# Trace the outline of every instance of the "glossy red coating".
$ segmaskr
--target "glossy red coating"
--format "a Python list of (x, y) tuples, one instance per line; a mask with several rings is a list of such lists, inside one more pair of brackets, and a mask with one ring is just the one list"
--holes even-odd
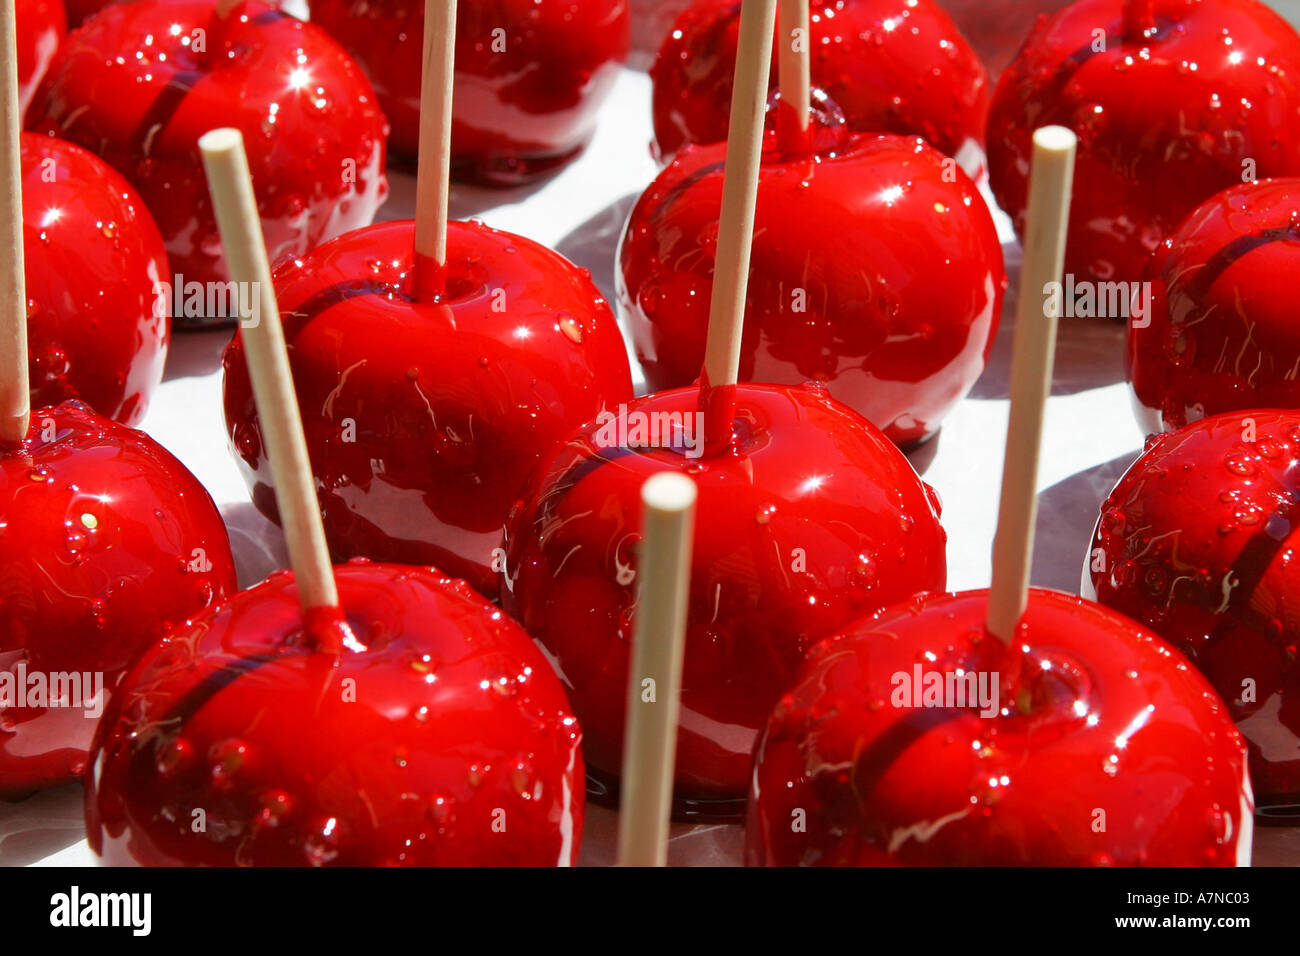
[[(988, 591), (918, 596), (817, 645), (769, 719), (756, 751), (746, 834), (747, 865), (1122, 865), (1209, 866), (1249, 865), (1253, 829), (1251, 794), (1243, 743), (1215, 693), (1182, 656), (1128, 619), (1074, 596), (1034, 589), (1011, 649), (984, 630)], [(962, 672), (984, 683), (978, 704), (939, 692), (926, 697), (927, 684)]]
[[(946, 14), (933, 0), (838, 0), (813, 6), (810, 18), (811, 81), (843, 109), (852, 131), (919, 135), (948, 156), (957, 156), (964, 147), (982, 149), (991, 88), (982, 63)], [(652, 71), (656, 155), (665, 160), (687, 143), (707, 144), (725, 141), (734, 78), (740, 4), (737, 0), (699, 0), (680, 15), (663, 43)], [(774, 50), (771, 87), (777, 86), (776, 54)]]
[(1151, 288), (1151, 322), (1130, 323), (1126, 365), (1140, 423), (1149, 431), (1172, 430), (1203, 417), (1237, 409), (1300, 407), (1300, 333), (1295, 322), (1294, 276), (1300, 267), (1300, 179), (1286, 178), (1240, 185), (1208, 199), (1163, 243), (1149, 263), (1145, 277)]
[(67, 28), (65, 13), (62, 0), (13, 0), (16, 23), (16, 40), (20, 114), (26, 111), (39, 84), (54, 57)]
[(1001, 207), (1012, 215), (1023, 237), (1032, 132), (1040, 126), (1059, 123), (1080, 135), (1065, 271), (1081, 279), (1138, 282), (1153, 251), (1203, 200), (1246, 179), (1300, 174), (1300, 37), (1283, 18), (1256, 0), (1154, 0), (1154, 25), (1146, 39), (1129, 39), (1124, 31), (1125, 2), (1121, 0), (1081, 0), (1043, 21), (999, 81), (989, 119), (988, 146), (991, 184)]
[(880, 431), (815, 386), (791, 388), (742, 384), (735, 389), (734, 447), (719, 455), (698, 456), (702, 426), (694, 416), (701, 400), (700, 389), (681, 389), (639, 398), (622, 412), (581, 429), (555, 452), (530, 487), (507, 529), (507, 571), (501, 603), (549, 653), (585, 729), (586, 762), (603, 786), (620, 774), (641, 513), (640, 487), (654, 473), (671, 470), (687, 473), (699, 486), (675, 778), (679, 811), (719, 817), (742, 811), (755, 734), (811, 644), (857, 618), (922, 590), (943, 589), (947, 572), (938, 498)]
[[(91, 848), (109, 865), (323, 866), (430, 865), (570, 865), (577, 860), (584, 810), (581, 731), (545, 658), (517, 625), (461, 582), (429, 569), (357, 562), (336, 568), (340, 597), (352, 637), (339, 656), (316, 651), (304, 626), (292, 575), (284, 571), (208, 610), (155, 645), (126, 676), (97, 736), (87, 788), (87, 826)], [(207, 829), (192, 825), (201, 809)]]
[(76, 397), (106, 416), (132, 426), (141, 420), (162, 378), (170, 331), (168, 311), (159, 305), (158, 285), (171, 277), (160, 233), (142, 200), (121, 176), (87, 151), (52, 137), (23, 133), (21, 139), (24, 256), (32, 405), (40, 407)]
[(1296, 561), (1300, 519), (1300, 412), (1247, 409), (1204, 419), (1175, 432), (1149, 439), (1146, 453), (1133, 465), (1104, 502), (1083, 577), (1084, 592), (1155, 631), (1188, 656), (1220, 694), (1250, 747), (1251, 774), (1262, 815), (1300, 820), (1300, 667), (1297, 663), (1297, 640), (1300, 633), (1300, 565)]
[[(629, 50), (628, 0), (460, 0), (457, 9), (452, 145), (453, 178), (507, 187), (544, 177), (575, 158), (592, 138), (600, 105), (611, 90)], [(365, 67), (392, 126), (389, 145), (393, 155), (412, 162), (417, 154), (423, 31), (423, 0), (310, 0), (313, 21), (328, 31)]]
[[(989, 209), (970, 178), (917, 137), (849, 134), (833, 124), (816, 128), (814, 149), (788, 149), (769, 131), (760, 177), (740, 368), (741, 380), (789, 384), (824, 382), (834, 397), (861, 412), (901, 446), (912, 446), (933, 433), (983, 372), (998, 324), (1006, 281), (1000, 243)], [(721, 200), (726, 144), (682, 149), (640, 198), (630, 217), (619, 251), (618, 300), (652, 390), (684, 386), (698, 378), (704, 357)]]
[(131, 2), (131, 0), (63, 0), (63, 5), (66, 11), (68, 27), (74, 29), (79, 26), (87, 19), (105, 7), (117, 2)]
[(140, 192), (160, 228), (173, 269), (188, 282), (225, 281), (226, 272), (196, 140), (205, 132), (223, 125), (242, 131), (270, 257), (303, 253), (330, 238), (370, 222), (386, 194), (384, 122), (371, 87), (358, 66), (324, 31), (255, 1), (238, 5), (224, 20), (216, 14), (212, 0), (138, 0), (109, 6), (68, 37), (28, 113), (28, 128), (71, 140), (103, 158)]
[[(96, 415), (81, 402), (34, 409), (29, 436), (20, 446), (0, 446), (0, 690), (0, 795), (12, 796), (70, 782), (82, 773), (100, 709), (68, 704), (89, 704), (96, 672), (109, 695), (131, 661), (173, 626), (236, 589), (234, 564), (225, 528), (211, 497), (185, 467), (148, 436)], [(77, 683), (83, 691), (55, 707), (50, 699), (14, 696), (59, 673), (87, 675)]]
[[(401, 563), (435, 565), (466, 579), (488, 597), (496, 594), (504, 522), (526, 478), (561, 438), (605, 408), (630, 399), (632, 390), (627, 354), (613, 315), (586, 273), (535, 242), (474, 223), (449, 224), (449, 298), (444, 302), (420, 302), (411, 297), (414, 225), (407, 221), (384, 223), (348, 234), (277, 270), (274, 280), (330, 546), (337, 560), (358, 556)], [(275, 518), (273, 483), (238, 337), (225, 353), (225, 410), (232, 448), (258, 509)]]

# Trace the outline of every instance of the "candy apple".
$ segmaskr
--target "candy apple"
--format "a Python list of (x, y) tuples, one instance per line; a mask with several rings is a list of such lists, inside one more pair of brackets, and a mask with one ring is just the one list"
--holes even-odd
[(989, 594), (923, 595), (852, 626), (816, 646), (770, 716), (756, 749), (746, 832), (746, 862), (751, 865), (1245, 865), (1250, 861), (1252, 826), (1251, 788), (1242, 740), (1212, 688), (1180, 654), (1125, 617), (1073, 596), (1034, 589), (1013, 643), (1008, 646), (984, 629)]
[[(990, 89), (983, 65), (947, 15), (933, 0), (842, 0), (830, 5), (813, 5), (810, 21), (811, 81), (843, 109), (852, 131), (920, 135), (944, 154), (960, 158), (975, 176), (983, 166), (983, 144)], [(663, 160), (688, 143), (705, 144), (725, 141), (735, 65), (740, 5), (736, 0), (699, 0), (683, 12), (664, 41), (652, 71), (656, 154)], [(775, 68), (770, 86), (777, 85)]]
[(1300, 337), (1295, 326), (1289, 281), (1300, 262), (1300, 179), (1284, 178), (1236, 186), (1205, 201), (1160, 247), (1146, 269), (1151, 302), (1150, 319), (1129, 324), (1127, 370), (1140, 422), (1150, 432), (1173, 429), (1220, 412), (1261, 407), (1300, 408)]
[(501, 601), (553, 660), (586, 731), (585, 755), (597, 792), (613, 790), (621, 760), (643, 483), (654, 473), (676, 470), (692, 476), (700, 491), (693, 554), (675, 778), (678, 813), (725, 818), (742, 810), (755, 734), (811, 644), (861, 615), (945, 583), (945, 540), (936, 496), (880, 431), (814, 385), (794, 388), (742, 384), (734, 388), (734, 435), (716, 452), (704, 440), (700, 388), (679, 389), (647, 396), (582, 428), (552, 451), (507, 527), (507, 567)]
[[(410, 221), (385, 223), (349, 234), (279, 268), (274, 279), (328, 537), (336, 561), (357, 555), (393, 562), (435, 565), (465, 578), (489, 597), (496, 592), (504, 522), (530, 472), (571, 429), (631, 397), (631, 378), (624, 344), (612, 314), (588, 274), (536, 243), (474, 223), (450, 223), (446, 295), (432, 302), (413, 294), (414, 226)], [(259, 509), (276, 516), (272, 478), (238, 336), (226, 352), (225, 410), (233, 450)]]
[[(1007, 279), (994, 220), (974, 184), (953, 162), (915, 136), (850, 134), (832, 103), (822, 99), (811, 137), (792, 149), (784, 137), (768, 132), (760, 176), (740, 372), (742, 380), (790, 384), (824, 382), (833, 396), (866, 416), (900, 446), (911, 447), (933, 434), (982, 373), (996, 332)], [(619, 251), (618, 292), (620, 305), (652, 389), (686, 386), (698, 376), (705, 351), (727, 145), (683, 148), (633, 208)]]
[(80, 399), (104, 415), (132, 426), (141, 420), (162, 377), (169, 336), (169, 318), (161, 292), (170, 275), (162, 239), (142, 200), (121, 176), (89, 152), (58, 139), (22, 133), (21, 152), (28, 337), (32, 405), (53, 405), (70, 398)]
[(235, 571), (225, 527), (211, 497), (185, 467), (145, 434), (100, 417), (79, 401), (33, 410), (29, 435), (20, 445), (0, 445), (0, 794), (11, 796), (72, 781), (82, 772), (97, 719), (131, 661), (171, 628), (235, 590)]
[(317, 629), (340, 623), (303, 618), (292, 573), (283, 571), (180, 625), (146, 653), (127, 675), (97, 734), (87, 792), (88, 833), (92, 849), (109, 865), (570, 865), (576, 860), (583, 819), (581, 732), (545, 659), (519, 627), (467, 587), (430, 569), (353, 562), (335, 570), (348, 637), (340, 657), (316, 649)]
[[(225, 268), (196, 144), (202, 133), (221, 125), (239, 128), (244, 134), (270, 257), (302, 254), (329, 238), (370, 222), (388, 191), (384, 171), (385, 121), (360, 67), (322, 30), (253, 0), (239, 4), (223, 17), (211, 0), (141, 0), (107, 7), (68, 37), (28, 113), (28, 128), (65, 138), (94, 152), (124, 176), (144, 198), (161, 231), (178, 282), (224, 282)], [(203, 318), (228, 321), (225, 314)]]
[(1257, 0), (1079, 0), (1039, 24), (997, 86), (989, 121), (988, 143), (991, 186), (1023, 236), (1031, 134), (1048, 123), (1069, 127), (1080, 136), (1065, 273), (1093, 281), (1139, 282), (1152, 253), (1204, 199), (1248, 179), (1300, 174), (1300, 37), (1282, 17)]
[(1251, 775), (1261, 816), (1300, 819), (1300, 665), (1296, 664), (1300, 616), (1295, 548), (1300, 541), (1297, 495), (1300, 491), (1300, 414), (1291, 411), (1245, 410), (1202, 419), (1175, 432), (1150, 439), (1145, 454), (1129, 469), (1103, 504), (1083, 579), (1083, 591), (1156, 632), (1189, 657), (1219, 693), (1250, 747)]
[[(457, 6), (452, 176), (489, 185), (514, 186), (552, 173), (580, 154), (594, 132), (598, 109), (612, 88), (629, 50), (628, 0), (460, 0)], [(389, 143), (394, 155), (412, 161), (418, 145), (424, 0), (311, 0), (312, 19), (333, 35), (366, 69), (392, 126)]]

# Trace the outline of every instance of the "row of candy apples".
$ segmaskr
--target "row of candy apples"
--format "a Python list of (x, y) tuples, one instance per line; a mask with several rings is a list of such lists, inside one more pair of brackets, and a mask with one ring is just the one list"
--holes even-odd
[[(743, 388), (729, 452), (683, 463), (720, 502), (700, 509), (686, 696), (678, 779), (688, 803), (728, 807), (745, 788), (752, 738), (809, 644), (867, 612), (945, 584), (937, 503), (892, 445), (921, 442), (980, 374), (1006, 285), (995, 233), (971, 179), (918, 138), (863, 132), (833, 96), (812, 95), (811, 123), (773, 122), (763, 156), (741, 378), (826, 384), (826, 388)], [(561, 441), (604, 409), (686, 424), (697, 405), (693, 389), (634, 400), (615, 321), (588, 277), (536, 244), (471, 224), (450, 224), (443, 293), (421, 303), (410, 224), (387, 224), (341, 238), (284, 265), (276, 276), (327, 532), (335, 554), (438, 566), (496, 597), (550, 653), (587, 728), (586, 757), (596, 775), (617, 773), (636, 523), (634, 501), (611, 507), (607, 456), (629, 480), (674, 450), (603, 456), (602, 424)], [(1168, 425), (1227, 408), (1280, 405), (1293, 374), (1268, 372), (1280, 349), (1261, 334), (1281, 306), (1277, 270), (1228, 268), (1257, 248), (1284, 257), (1294, 216), (1288, 181), (1249, 182), (1217, 195), (1229, 174), (1286, 175), (1296, 35), (1258, 3), (1132, 4), (1107, 12), (1085, 1), (1040, 26), (995, 97), (991, 157), (994, 187), (1023, 227), (1030, 126), (1061, 117), (1082, 140), (1067, 272), (1121, 282), (1153, 271), (1151, 322), (1133, 322), (1134, 359), (1162, 363), (1160, 408)], [(1153, 447), (1105, 507), (1092, 569), (1101, 596), (1194, 655), (1247, 732), (1261, 807), (1293, 804), (1297, 759), (1285, 746), (1295, 651), (1285, 617), (1291, 416), (1280, 412), (1209, 420)], [(85, 569), (100, 590), (60, 616), (18, 587), (11, 633), (28, 649), (35, 619), (101, 632), (97, 662), (126, 661), (128, 633), (152, 617), (163, 630), (234, 588), (214, 511), (175, 528), (165, 555), (150, 524), (108, 520), (67, 463), (54, 464), (82, 435), (134, 475), (141, 464), (102, 439), (116, 427), (66, 405), (36, 416), (31, 441), (50, 446), (49, 461), (25, 445), (9, 478), (15, 492), (48, 491), (44, 516), (61, 530), (52, 565)], [(634, 210), (621, 253), (622, 298), (654, 387), (686, 385), (703, 363), (709, 302), (725, 148), (683, 148)], [(368, 96), (330, 97), (313, 64), (343, 54), (303, 23), (243, 8), (200, 11), (227, 51), (271, 48), (218, 31), (287, 31), (305, 84), (275, 91), (280, 106), (304, 102), (340, 121), (332, 107), (349, 102), (378, 116)], [(238, 341), (227, 351), (227, 418), (256, 503), (276, 514), (265, 451)], [(115, 62), (95, 53), (100, 76), (78, 78), (71, 40), (41, 94), (75, 120), (112, 111)], [(146, 206), (118, 179), (103, 191), (127, 203), (77, 230), (78, 246), (54, 272), (66, 283), (88, 270), (81, 242), (107, 240), (116, 263), (135, 230), (149, 238)], [(151, 146), (130, 170), (168, 183), (201, 247), (219, 252), (198, 183)], [(1177, 131), (1143, 115), (1141, 144), (1111, 163), (1131, 104), (1122, 91), (1140, 70), (1162, 78)], [(90, 156), (50, 139), (23, 183), (28, 193), (73, 179), (39, 172), (84, 165), (88, 182), (112, 176)], [(295, 139), (294, 111), (275, 109), (272, 127), (246, 131), (256, 180), (275, 177), (274, 149)], [(382, 132), (366, 136), (351, 199), (382, 196)], [(44, 381), (75, 381), (68, 348), (33, 348), (34, 399)], [(101, 12), (71, 38), (113, 34), (154, 5), (143, 2)], [(25, 760), (37, 787), (79, 769), (78, 746), (45, 763)], [(125, 560), (130, 528), (143, 542), (136, 574), (93, 572), (97, 551)], [(868, 294), (845, 288), (843, 262), (881, 262)], [(324, 138), (309, 132), (287, 175), (307, 182)], [(47, 202), (25, 217), (39, 222), (33, 259), (57, 237)], [(147, 386), (99, 409), (127, 420), (142, 413)], [(161, 97), (150, 94), (126, 129), (153, 134)], [(144, 438), (137, 439), (170, 473), (153, 487), (186, 487), (178, 465)], [(259, 203), (269, 247), (277, 252), (274, 193)], [(671, 34), (655, 78), (683, 57), (669, 48), (693, 33)], [(142, 321), (166, 341), (150, 288)], [(194, 482), (184, 507), (210, 511), (210, 501)], [(204, 100), (193, 122), (210, 124), (220, 97)], [(1178, 456), (1215, 463), (1215, 476), (1184, 467)], [(1208, 363), (1203, 334), (1234, 361)], [(8, 541), (28, 541), (16, 518), (6, 523)], [(797, 289), (815, 304), (805, 313), (789, 305)], [(842, 400), (881, 426), (883, 437), (838, 402)], [(799, 440), (773, 442), (784, 418)], [(1186, 500), (1206, 499), (1192, 528)], [(1184, 102), (1212, 89), (1198, 114)], [(1256, 311), (1241, 319), (1242, 287)], [(1128, 208), (1095, 208), (1121, 194)], [(1238, 349), (1229, 319), (1247, 328)], [(1107, 23), (1100, 49), (1090, 23)], [(1177, 217), (1210, 195), (1181, 227)], [(973, 112), (951, 99), (951, 116)], [(959, 72), (941, 65), (936, 83)]]

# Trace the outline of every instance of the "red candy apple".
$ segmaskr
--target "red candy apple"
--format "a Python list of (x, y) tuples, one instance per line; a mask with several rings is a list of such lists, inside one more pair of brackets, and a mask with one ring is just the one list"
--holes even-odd
[[(452, 161), (454, 178), (499, 185), (513, 185), (543, 176), (570, 161), (582, 150), (594, 132), (597, 111), (611, 89), (629, 49), (628, 0), (462, 0), (457, 5)], [(413, 161), (418, 141), (424, 0), (311, 0), (312, 18), (349, 50), (366, 69), (391, 124), (390, 147), (394, 155)]]
[[(742, 380), (790, 384), (824, 382), (833, 396), (866, 416), (900, 446), (912, 446), (931, 434), (982, 374), (997, 327), (1006, 280), (998, 235), (986, 205), (967, 176), (919, 138), (849, 134), (831, 105), (822, 100), (810, 143), (791, 149), (769, 134), (760, 175), (740, 372)], [(697, 378), (705, 352), (726, 149), (726, 144), (683, 149), (643, 195), (631, 214), (619, 252), (618, 297), (652, 389), (683, 386)]]
[(283, 571), (179, 626), (138, 661), (121, 685), (97, 735), (86, 797), (90, 846), (108, 865), (570, 865), (578, 855), (584, 804), (581, 733), (549, 664), (521, 629), (466, 586), (429, 569), (355, 563), (335, 569), (342, 607), (351, 635), (340, 657), (316, 650), (314, 625), (304, 625), (293, 576)]
[(67, 28), (63, 3), (59, 0), (13, 0), (15, 8), (20, 113), (25, 112), (40, 82), (54, 57)]
[[(274, 279), (331, 551), (338, 560), (358, 555), (398, 563), (432, 564), (465, 578), (485, 594), (495, 595), (504, 521), (529, 473), (571, 429), (632, 396), (630, 373), (622, 338), (608, 306), (585, 273), (535, 242), (474, 223), (450, 223), (447, 293), (440, 301), (419, 301), (413, 295), (414, 228), (412, 222), (392, 222), (353, 232), (279, 268)], [(273, 484), (238, 336), (226, 352), (225, 410), (234, 452), (260, 510), (274, 516)]]
[[(917, 134), (948, 156), (959, 156), (973, 174), (980, 168), (990, 87), (983, 66), (947, 15), (933, 0), (843, 0), (832, 5), (814, 5), (810, 20), (811, 80), (843, 109), (852, 131)], [(655, 151), (664, 161), (684, 145), (717, 143), (726, 139), (736, 53), (740, 5), (736, 0), (700, 0), (683, 12), (666, 38), (653, 68)]]
[(29, 435), (19, 446), (0, 445), (0, 794), (13, 795), (72, 781), (83, 771), (96, 719), (127, 665), (169, 629), (235, 589), (235, 570), (224, 525), (208, 493), (180, 463), (146, 435), (98, 416), (78, 401), (33, 410)]
[(1162, 245), (1148, 265), (1146, 277), (1151, 289), (1151, 321), (1130, 324), (1126, 366), (1141, 424), (1150, 432), (1174, 429), (1205, 416), (1238, 409), (1300, 407), (1300, 334), (1294, 320), (1293, 277), (1300, 262), (1300, 179), (1279, 179), (1240, 185), (1206, 200)]
[(989, 121), (988, 141), (991, 182), (997, 199), (1023, 232), (1032, 130), (1047, 124), (1066, 125), (1080, 136), (1065, 272), (1085, 279), (1138, 282), (1154, 249), (1205, 199), (1246, 179), (1300, 174), (1300, 36), (1276, 13), (1254, 0), (1079, 0), (1040, 24), (999, 82)]
[(746, 862), (751, 865), (1140, 865), (1191, 866), (1249, 864), (1252, 832), (1251, 792), (1242, 740), (1209, 685), (1182, 657), (1135, 623), (1079, 598), (1031, 589), (1028, 608), (1010, 648), (984, 629), (988, 592), (922, 596), (855, 625), (814, 647), (789, 691), (778, 703), (757, 746), (746, 829)]
[(223, 18), (210, 0), (142, 0), (107, 7), (67, 38), (28, 115), (29, 127), (70, 140), (101, 156), (140, 192), (161, 230), (173, 269), (188, 282), (225, 281), (225, 269), (196, 144), (201, 133), (222, 124), (240, 128), (245, 138), (271, 261), (286, 254), (301, 254), (332, 237), (370, 222), (387, 191), (384, 173), (384, 119), (360, 67), (320, 29), (255, 1), (240, 4)]
[(168, 314), (160, 305), (158, 289), (171, 278), (161, 237), (143, 202), (122, 177), (87, 151), (54, 138), (23, 133), (21, 143), (23, 217), (31, 396), (32, 405), (52, 405), (76, 397), (106, 416), (131, 425), (142, 419), (154, 390), (161, 381), (169, 336)]
[(1295, 819), (1300, 812), (1300, 665), (1296, 664), (1300, 619), (1295, 596), (1300, 590), (1300, 571), (1294, 559), (1300, 537), (1297, 495), (1300, 491), (1300, 413), (1271, 410), (1248, 410), (1211, 417), (1150, 440), (1145, 454), (1128, 470), (1103, 505), (1084, 577), (1084, 592), (1157, 632), (1194, 661), (1225, 701), (1250, 747), (1251, 774), (1261, 815)]
[(795, 388), (741, 384), (736, 387), (733, 443), (714, 453), (704, 448), (699, 388), (652, 394), (583, 428), (551, 455), (508, 525), (503, 605), (543, 647), (558, 670), (585, 730), (586, 763), (602, 787), (619, 775), (625, 713), (643, 483), (654, 473), (676, 470), (691, 475), (699, 489), (675, 778), (679, 811), (717, 817), (740, 811), (755, 735), (810, 644), (866, 613), (945, 583), (945, 535), (938, 521), (938, 500), (881, 432), (814, 385)]

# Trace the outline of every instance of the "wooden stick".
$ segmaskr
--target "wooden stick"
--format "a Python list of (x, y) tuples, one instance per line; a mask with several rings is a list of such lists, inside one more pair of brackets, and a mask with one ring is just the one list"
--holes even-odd
[[(239, 285), (250, 284), (254, 296), (238, 295), (239, 302), (257, 301), (258, 313), (241, 316), (241, 335), (264, 440), (274, 476), (276, 499), (303, 611), (338, 607), (338, 596), (324, 533), (283, 332), (242, 137), (238, 129), (224, 128), (208, 132), (198, 140), (230, 276)], [(322, 651), (338, 652), (339, 648), (321, 647)]]
[(0, 146), (5, 180), (0, 185), (0, 440), (9, 443), (21, 443), (27, 435), (30, 418), (30, 393), (26, 323), (26, 300), (21, 183), (20, 116), (17, 67), (17, 36), (14, 0), (0, 0), (0, 29), (4, 45), (3, 88), (0, 92), (0, 109), (4, 109)]
[[(632, 665), (629, 672), (619, 826), (618, 864), (635, 866), (665, 866), (685, 642), (692, 541), (697, 490), (693, 480), (677, 472), (663, 472), (652, 477), (643, 484), (644, 538), (639, 551), (639, 592)], [(647, 699), (653, 686), (653, 699)]]
[(992, 581), (986, 623), (988, 631), (1009, 644), (1026, 606), (1037, 501), (1036, 488), (1044, 411), (1052, 379), (1060, 297), (1050, 295), (1051, 284), (1061, 282), (1067, 236), (1077, 136), (1064, 127), (1043, 127), (1035, 133), (1022, 271), (1011, 373), (1011, 402), (997, 531), (993, 549)]
[(780, 0), (779, 11), (780, 20), (779, 33), (781, 40), (778, 65), (781, 102), (789, 109), (799, 132), (806, 132), (810, 122), (811, 98), (811, 73), (809, 0)]
[[(718, 240), (703, 377), (710, 389), (725, 388), (737, 384), (750, 259), (775, 20), (776, 0), (744, 0), (740, 18), (737, 63), (731, 107)], [(726, 418), (726, 429), (734, 412), (734, 400), (709, 405), (712, 414)], [(716, 433), (722, 429), (710, 427), (706, 421), (706, 430)]]
[(417, 174), (414, 294), (421, 300), (437, 299), (445, 290), (445, 268), (447, 257), (447, 227), (449, 212), (450, 168), (456, 15), (456, 0), (426, 0)]

